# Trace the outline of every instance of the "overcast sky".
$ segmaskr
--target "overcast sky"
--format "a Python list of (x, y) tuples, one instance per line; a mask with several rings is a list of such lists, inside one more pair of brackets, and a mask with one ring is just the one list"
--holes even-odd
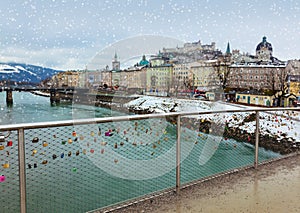
[[(228, 40), (232, 49), (239, 49), (243, 52), (255, 53), (256, 46), (264, 35), (273, 46), (273, 55), (283, 60), (300, 58), (300, 5), (298, 0), (238, 0), (234, 1), (222, 0), (168, 0), (164, 1), (152, 0), (98, 0), (0, 0), (0, 62), (22, 62), (65, 70), (70, 69), (84, 69), (93, 59), (95, 55), (118, 42), (137, 36), (148, 35), (162, 36), (185, 42), (192, 42), (200, 40), (204, 44), (216, 43), (217, 48), (225, 52)], [(124, 60), (132, 56), (122, 53), (119, 57)], [(132, 43), (133, 48), (138, 44)], [(113, 55), (107, 60), (111, 61)], [(123, 52), (116, 49), (115, 52)]]

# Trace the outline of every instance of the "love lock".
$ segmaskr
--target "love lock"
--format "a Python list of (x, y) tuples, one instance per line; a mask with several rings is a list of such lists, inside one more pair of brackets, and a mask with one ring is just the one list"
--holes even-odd
[(5, 136), (1, 134), (0, 137), (0, 143), (5, 142)]
[(8, 131), (7, 132), (5, 135), (4, 132), (0, 132), (0, 143), (6, 142), (5, 141), (5, 139), (9, 137), (11, 133), (12, 132)]

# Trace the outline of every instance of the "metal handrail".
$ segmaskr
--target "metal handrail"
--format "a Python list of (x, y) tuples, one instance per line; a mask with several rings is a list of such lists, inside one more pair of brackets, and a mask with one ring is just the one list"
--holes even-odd
[(27, 123), (0, 125), (0, 131), (6, 131), (17, 130), (21, 128), (25, 129), (29, 129), (57, 127), (88, 124), (101, 123), (115, 122), (126, 121), (139, 120), (156, 118), (171, 117), (183, 116), (200, 115), (207, 114), (226, 113), (249, 112), (253, 112), (260, 111), (258, 112), (271, 111), (299, 111), (300, 109), (296, 108), (270, 108), (250, 107), (252, 108), (240, 109), (222, 110), (200, 111), (183, 111), (179, 112), (161, 113), (150, 114), (136, 115), (130, 115), (110, 117), (97, 118), (77, 119), (72, 120), (54, 121), (45, 122)]
[(180, 136), (181, 128), (180, 119), (184, 116), (200, 115), (207, 114), (228, 113), (251, 112), (255, 112), (256, 114), (255, 146), (254, 167), (257, 168), (258, 164), (258, 156), (259, 134), (259, 112), (282, 111), (299, 111), (300, 109), (296, 108), (268, 108), (252, 107), (250, 108), (233, 110), (222, 110), (200, 111), (184, 111), (180, 112), (160, 113), (154, 114), (132, 115), (98, 118), (81, 119), (60, 121), (29, 123), (18, 124), (0, 125), (0, 131), (18, 131), (19, 163), (19, 171), (20, 179), (19, 177), (20, 189), (20, 213), (26, 213), (26, 196), (25, 155), (25, 149), (24, 130), (29, 129), (46, 128), (90, 124), (101, 123), (128, 121), (148, 119), (168, 117), (175, 117), (177, 122), (176, 135), (177, 133), (176, 142), (176, 193), (179, 194), (180, 190)]

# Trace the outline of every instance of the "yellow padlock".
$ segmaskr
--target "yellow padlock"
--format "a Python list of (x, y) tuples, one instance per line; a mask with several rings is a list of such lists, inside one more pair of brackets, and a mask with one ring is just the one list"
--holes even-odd
[(3, 168), (9, 168), (10, 166), (9, 162), (7, 161), (3, 164)]
[(71, 138), (68, 138), (68, 143), (71, 144), (73, 143), (71, 142), (73, 142)]
[(32, 156), (34, 156), (37, 152), (38, 151), (34, 149), (33, 151), (32, 149)]

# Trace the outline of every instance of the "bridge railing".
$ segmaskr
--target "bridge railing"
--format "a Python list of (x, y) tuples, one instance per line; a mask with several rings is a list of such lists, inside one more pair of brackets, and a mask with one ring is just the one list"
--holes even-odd
[[(296, 150), (299, 144), (297, 132), (299, 112), (294, 108), (282, 108), (270, 109), (254, 108), (239, 110), (224, 110), (204, 112), (186, 112), (140, 115), (48, 122), (7, 125), (0, 126), (0, 193), (1, 211), (11, 212), (84, 212), (107, 208), (113, 208), (114, 205), (149, 195), (176, 190), (179, 194), (182, 187), (206, 178), (247, 167), (257, 167), (259, 163), (273, 159)], [(274, 151), (269, 151), (261, 147), (262, 146)]]

